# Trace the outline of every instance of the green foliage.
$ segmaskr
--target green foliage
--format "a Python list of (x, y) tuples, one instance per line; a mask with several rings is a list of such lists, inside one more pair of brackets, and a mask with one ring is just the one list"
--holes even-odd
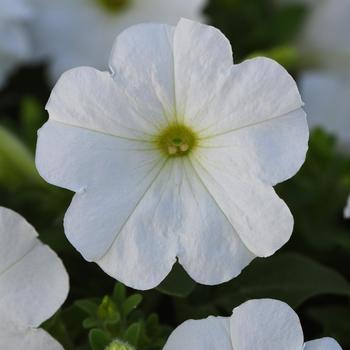
[(142, 296), (139, 294), (132, 294), (127, 297), (126, 288), (121, 283), (117, 283), (111, 296), (104, 296), (101, 300), (97, 299), (91, 299), (79, 300), (75, 302), (75, 306), (85, 313), (86, 317), (82, 322), (82, 327), (88, 330), (89, 334), (89, 343), (92, 350), (103, 350), (115, 339), (124, 342), (141, 350), (154, 350), (162, 348), (169, 333), (169, 328), (162, 325), (159, 322), (158, 316), (155, 314), (145, 317), (140, 313), (138, 309), (142, 301)]
[(180, 264), (176, 263), (170, 273), (166, 278), (157, 288), (160, 292), (168, 295), (178, 297), (186, 297), (191, 294), (191, 292), (196, 288), (196, 284), (187, 274)]
[(208, 5), (206, 11), (209, 15), (211, 24), (221, 29), (230, 40), (233, 45), (235, 58), (239, 61), (256, 51), (262, 51), (272, 49), (279, 46), (289, 44), (297, 35), (301, 26), (307, 10), (304, 6), (296, 4), (281, 6), (277, 6), (275, 0), (211, 0)]

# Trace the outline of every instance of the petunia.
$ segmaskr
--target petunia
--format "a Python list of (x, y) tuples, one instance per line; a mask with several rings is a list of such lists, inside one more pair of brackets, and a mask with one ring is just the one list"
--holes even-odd
[(338, 343), (332, 338), (326, 338), (305, 342), (299, 318), (295, 312), (285, 303), (277, 300), (269, 299), (260, 299), (256, 300), (250, 300), (234, 309), (231, 317), (211, 317), (201, 320), (190, 320), (185, 322), (176, 329), (169, 338), (163, 350), (253, 350), (342, 350)]
[(0, 87), (4, 84), (9, 73), (20, 63), (31, 58), (32, 53), (28, 34), (25, 27), (28, 23), (33, 14), (27, 1), (21, 0), (0, 0), (0, 79)]
[(350, 197), (349, 195), (346, 208), (344, 210), (344, 214), (345, 218), (350, 219)]
[(0, 207), (0, 349), (13, 350), (23, 349), (30, 350), (63, 350), (62, 346), (46, 332), (38, 327), (46, 320), (53, 315), (65, 300), (68, 292), (68, 277), (65, 269), (61, 261), (51, 249), (40, 242), (33, 227), (18, 214), (8, 209)]
[(350, 61), (349, 63), (349, 71), (345, 72), (325, 71), (315, 70), (304, 72), (300, 77), (300, 86), (303, 97), (306, 102), (305, 108), (309, 118), (310, 127), (321, 127), (339, 138), (339, 142), (342, 148), (347, 149), (350, 145)]
[(48, 182), (77, 192), (64, 220), (65, 231), (69, 240), (87, 260), (97, 262), (105, 272), (137, 290), (156, 287), (168, 274), (177, 258), (194, 280), (204, 284), (218, 284), (233, 278), (256, 256), (266, 257), (271, 255), (289, 240), (293, 229), (293, 218), (287, 206), (275, 193), (272, 186), (293, 176), (304, 162), (308, 139), (308, 128), (299, 93), (294, 80), (280, 65), (270, 59), (256, 58), (234, 66), (229, 42), (218, 29), (187, 20), (181, 20), (176, 27), (157, 24), (146, 24), (134, 26), (119, 35), (115, 43), (110, 60), (111, 73), (84, 67), (71, 70), (63, 75), (53, 90), (47, 106), (50, 118), (39, 132), (36, 159), (38, 171)]
[(196, 20), (202, 19), (201, 13), (207, 0), (84, 0), (31, 0), (36, 7), (38, 14), (37, 18), (32, 23), (32, 32), (38, 58), (46, 57), (50, 62), (49, 70), (52, 81), (56, 82), (57, 78), (65, 71), (71, 68), (84, 65), (95, 67), (102, 70), (107, 70), (108, 53), (116, 35), (131, 25), (143, 22), (161, 22), (175, 24), (183, 16)]
[(350, 104), (349, 100), (350, 88), (350, 23), (349, 19), (350, 7), (350, 0), (328, 0), (326, 1), (315, 1), (311, 7), (304, 26), (299, 37), (298, 46), (302, 53), (315, 67), (309, 69), (300, 75), (300, 85), (311, 127), (322, 127), (338, 137), (342, 146), (350, 146)]

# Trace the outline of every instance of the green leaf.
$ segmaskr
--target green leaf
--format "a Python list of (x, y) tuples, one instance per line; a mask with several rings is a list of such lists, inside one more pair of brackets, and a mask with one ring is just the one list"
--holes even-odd
[(183, 268), (180, 264), (176, 263), (173, 267), (172, 271), (167, 277), (157, 288), (157, 290), (163, 293), (171, 296), (180, 297), (184, 298), (191, 294), (196, 287), (196, 283), (191, 279)]
[(79, 308), (84, 311), (91, 316), (96, 316), (98, 308), (98, 305), (94, 302), (89, 299), (86, 299), (82, 300), (77, 300), (75, 303), (75, 305)]
[(128, 343), (136, 347), (138, 344), (139, 338), (141, 333), (141, 329), (142, 327), (140, 322), (136, 322), (136, 323), (131, 324), (126, 331), (124, 336), (124, 340)]
[(97, 325), (96, 319), (92, 317), (89, 317), (84, 320), (82, 324), (84, 328), (89, 329), (96, 327)]
[(349, 336), (350, 332), (350, 305), (345, 305), (340, 306), (336, 305), (331, 305), (329, 306), (320, 306), (311, 308), (307, 311), (307, 315), (316, 323), (322, 326), (323, 332), (317, 336), (321, 337), (325, 336), (334, 337), (342, 345), (344, 349), (350, 347), (350, 340)]
[(328, 267), (324, 266), (313, 260), (298, 254), (287, 253), (282, 255), (276, 256), (266, 259), (259, 259), (255, 261), (237, 278), (225, 286), (218, 288), (218, 304), (225, 307), (229, 311), (234, 307), (249, 299), (260, 298), (273, 298), (285, 301), (294, 308), (296, 308), (309, 299), (315, 296), (327, 294), (350, 296), (350, 283), (341, 275), (336, 271)]
[(120, 305), (125, 301), (126, 297), (126, 288), (122, 283), (118, 282), (115, 286), (113, 292), (113, 298), (117, 305)]
[(124, 318), (125, 317), (127, 317), (131, 311), (138, 307), (142, 300), (142, 295), (138, 294), (134, 294), (130, 296), (129, 296), (122, 305), (122, 310)]
[(43, 123), (45, 119), (45, 111), (43, 107), (35, 98), (27, 96), (21, 100), (20, 109), (20, 117), (22, 128), (22, 132), (23, 138), (26, 143), (30, 148), (33, 152), (35, 149), (37, 138), (37, 131)]
[(112, 341), (112, 340), (111, 336), (107, 333), (99, 329), (92, 329), (89, 333), (89, 342), (93, 350), (105, 350), (105, 349)]
[(47, 186), (40, 177), (35, 167), (34, 158), (30, 151), (17, 137), (4, 127), (0, 126), (0, 183), (3, 183), (7, 187), (16, 188), (25, 182), (29, 182), (41, 186)]
[(248, 58), (252, 58), (262, 56), (270, 58), (275, 60), (282, 65), (288, 70), (294, 69), (297, 65), (299, 59), (297, 50), (293, 47), (289, 46), (279, 46), (272, 49), (261, 51), (257, 51), (248, 56)]

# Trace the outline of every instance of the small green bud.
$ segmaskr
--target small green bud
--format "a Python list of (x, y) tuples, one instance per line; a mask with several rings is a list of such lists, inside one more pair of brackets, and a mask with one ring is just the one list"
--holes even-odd
[(102, 301), (98, 308), (97, 313), (98, 317), (102, 320), (107, 320), (112, 319), (115, 315), (117, 311), (117, 307), (115, 303), (112, 301), (110, 297), (106, 296), (105, 296)]
[(134, 347), (127, 343), (120, 340), (116, 339), (110, 345), (109, 344), (105, 350), (137, 350)]

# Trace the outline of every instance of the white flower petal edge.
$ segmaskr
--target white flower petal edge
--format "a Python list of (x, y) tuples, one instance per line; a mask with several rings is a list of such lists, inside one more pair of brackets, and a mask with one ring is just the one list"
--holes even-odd
[(229, 318), (217, 317), (211, 317), (201, 320), (188, 320), (175, 329), (170, 336), (163, 350), (206, 350), (212, 350), (217, 349), (224, 350), (232, 348), (230, 337), (230, 327)]
[[(194, 280), (206, 284), (219, 284), (237, 276), (254, 257), (271, 255), (289, 239), (293, 228), (293, 219), (287, 206), (275, 193), (272, 186), (294, 175), (304, 161), (307, 148), (308, 128), (300, 97), (294, 81), (286, 71), (273, 61), (266, 59), (257, 59), (233, 66), (232, 50), (225, 36), (215, 28), (183, 19), (174, 27), (158, 24), (145, 24), (132, 27), (117, 37), (110, 61), (112, 74), (85, 67), (70, 70), (63, 75), (53, 90), (47, 106), (50, 118), (39, 133), (36, 158), (37, 168), (46, 181), (77, 192), (64, 221), (66, 236), (88, 261), (95, 261), (110, 275), (135, 289), (151, 289), (164, 279), (177, 258)], [(174, 127), (187, 140), (182, 149), (163, 140), (164, 133), (174, 132)], [(185, 154), (172, 157), (174, 150)], [(221, 116), (219, 105), (225, 113)]]
[(249, 300), (233, 310), (232, 318), (210, 317), (204, 320), (191, 320), (185, 322), (172, 332), (163, 350), (210, 350), (214, 349), (227, 350), (316, 350), (342, 350), (338, 343), (333, 339), (329, 338), (325, 338), (304, 343), (302, 330), (299, 319), (295, 312), (285, 303), (277, 300), (269, 299), (259, 299), (255, 300)]
[[(44, 0), (31, 0), (38, 12), (36, 20), (31, 23), (32, 34), (39, 58), (45, 57), (50, 60), (50, 74), (52, 81), (56, 81), (63, 72), (74, 67), (85, 65), (92, 66), (106, 71), (108, 54), (116, 35), (120, 33), (125, 29), (138, 23), (151, 22), (158, 22), (174, 24), (182, 17), (198, 20), (204, 19), (201, 13), (207, 0), (178, 0), (174, 1), (154, 0), (130, 0), (128, 5), (115, 13), (109, 13), (102, 8), (98, 0), (87, 1), (83, 0), (52, 0), (48, 2)], [(90, 34), (86, 36), (80, 34), (86, 32)]]
[(315, 340), (306, 342), (304, 350), (342, 350), (341, 346), (337, 343), (337, 341), (332, 338), (323, 338)]
[(277, 300), (269, 299), (262, 299), (258, 300), (251, 300), (234, 309), (231, 319), (231, 336), (233, 349), (238, 350), (262, 350), (266, 349), (273, 350), (302, 350), (304, 342), (303, 333), (299, 319), (297, 315), (287, 304)]
[(15, 350), (21, 348), (36, 349), (40, 350), (63, 349), (57, 342), (42, 330), (35, 330), (38, 326), (54, 314), (67, 297), (69, 287), (68, 276), (62, 262), (50, 248), (42, 244), (37, 238), (37, 234), (33, 227), (18, 214), (8, 209), (0, 207), (0, 318), (0, 348)]
[(0, 349), (13, 350), (23, 349), (30, 350), (63, 350), (63, 347), (52, 337), (45, 331), (41, 329), (32, 328), (28, 329), (18, 329), (14, 326), (10, 326), (7, 324), (0, 324)]
[(344, 217), (348, 219), (350, 219), (350, 197), (349, 195), (347, 202), (347, 204), (344, 210)]

